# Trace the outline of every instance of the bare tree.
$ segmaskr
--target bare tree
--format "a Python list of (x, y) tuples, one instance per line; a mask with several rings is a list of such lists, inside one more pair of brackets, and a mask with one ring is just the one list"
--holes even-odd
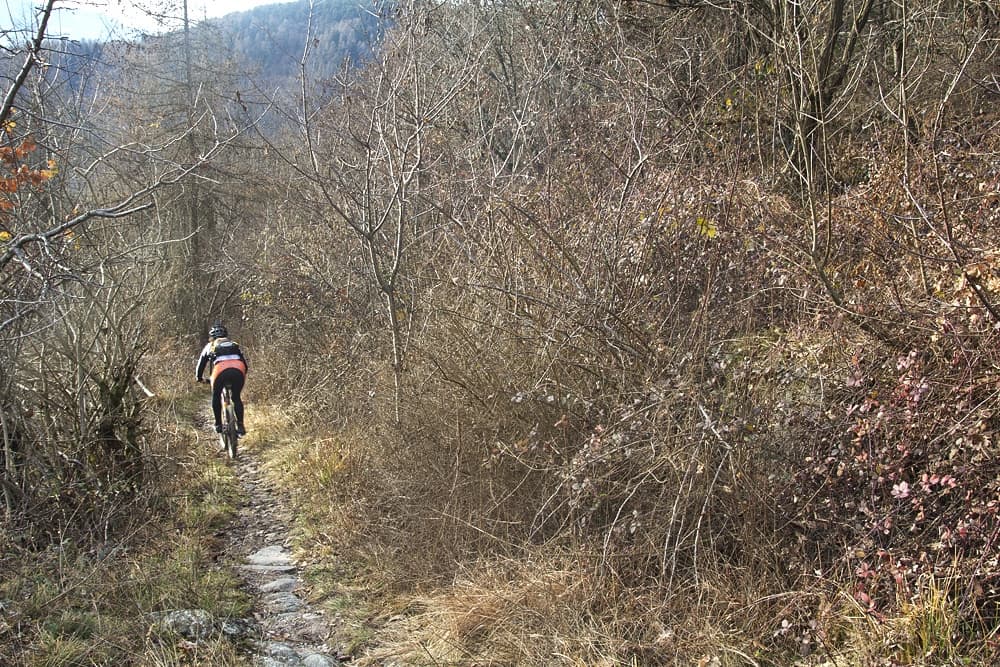
[(302, 58), (302, 90), (299, 114), (301, 138), (305, 151), (302, 162), (294, 161), (295, 168), (305, 177), (324, 207), (323, 223), (342, 226), (353, 233), (365, 262), (369, 279), (380, 300), (391, 351), (395, 416), (399, 419), (401, 383), (405, 365), (408, 332), (416, 306), (407, 261), (412, 248), (427, 233), (432, 211), (423, 199), (423, 176), (437, 158), (427, 154), (427, 137), (448, 109), (451, 101), (469, 82), (461, 77), (448, 77), (454, 70), (441, 70), (438, 63), (421, 54), (417, 43), (434, 17), (433, 10), (399, 12), (404, 24), (393, 31), (391, 40), (383, 43), (376, 62), (369, 63), (361, 77), (341, 80), (343, 107), (334, 115), (321, 116), (316, 113), (306, 77), (306, 64), (309, 57), (309, 32)]
[[(131, 396), (134, 370), (144, 342), (137, 329), (143, 302), (148, 296), (160, 249), (185, 239), (155, 232), (158, 200), (196, 176), (247, 128), (234, 118), (221, 117), (203, 106), (194, 118), (196, 126), (185, 123), (154, 140), (111, 131), (109, 116), (77, 101), (102, 83), (66, 75), (77, 64), (72, 53), (57, 51), (45, 36), (54, 1), (43, 6), (35, 35), (21, 55), (21, 66), (6, 92), (0, 113), (2, 174), (6, 185), (0, 200), (0, 364), (3, 379), (0, 409), (3, 440), (3, 489), (8, 517), (27, 502), (22, 496), (45, 469), (77, 465), (68, 452), (78, 447), (95, 459), (79, 459), (85, 471), (102, 459), (133, 458), (135, 414), (121, 412)], [(189, 159), (177, 160), (172, 147), (203, 127), (208, 138)], [(77, 408), (68, 412), (58, 403), (64, 388)]]

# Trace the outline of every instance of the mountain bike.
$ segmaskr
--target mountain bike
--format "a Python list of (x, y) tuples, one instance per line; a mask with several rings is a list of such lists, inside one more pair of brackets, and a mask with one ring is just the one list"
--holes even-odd
[(231, 459), (235, 459), (237, 455), (237, 446), (238, 440), (237, 423), (234, 405), (232, 400), (231, 389), (229, 385), (223, 386), (222, 397), (222, 430), (220, 434), (220, 442), (222, 447)]

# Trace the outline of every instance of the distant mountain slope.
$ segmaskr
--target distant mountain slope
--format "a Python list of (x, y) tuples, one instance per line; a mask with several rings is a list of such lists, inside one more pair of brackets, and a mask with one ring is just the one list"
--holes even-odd
[(334, 75), (346, 60), (356, 63), (366, 61), (376, 42), (381, 23), (380, 17), (391, 4), (380, 0), (314, 0), (311, 14), (308, 0), (262, 6), (200, 23), (196, 30), (210, 35), (212, 39), (219, 40), (220, 51), (229, 54), (239, 63), (265, 80), (281, 80), (297, 75), (307, 38), (311, 40), (308, 71), (311, 76), (323, 79)]
[[(224, 77), (242, 82), (238, 87), (296, 90), (304, 48), (309, 44), (306, 72), (312, 82), (328, 81), (348, 62), (356, 65), (370, 59), (396, 6), (393, 0), (312, 0), (290, 2), (259, 6), (249, 10), (192, 23), (191, 40), (194, 80), (199, 81), (217, 81)], [(71, 95), (96, 95), (104, 77), (114, 78), (123, 72), (129, 87), (137, 75), (133, 68), (148, 72), (151, 61), (160, 63), (154, 66), (166, 89), (182, 81), (185, 58), (183, 31), (174, 31), (161, 34), (147, 35), (135, 41), (50, 40), (47, 60), (55, 66), (45, 73), (50, 84), (65, 88)], [(23, 53), (15, 48), (0, 51), (0, 76), (11, 81), (23, 62)]]

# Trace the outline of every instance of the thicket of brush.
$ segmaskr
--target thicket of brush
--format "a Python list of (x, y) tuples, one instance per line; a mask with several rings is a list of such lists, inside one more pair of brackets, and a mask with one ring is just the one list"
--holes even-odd
[[(220, 313), (250, 352), (252, 394), (296, 411), (295, 422), (318, 433), (291, 456), (313, 520), (330, 524), (314, 538), (374, 568), (410, 605), (386, 624), (375, 662), (391, 652), (414, 663), (565, 664), (787, 664), (798, 658), (852, 664), (927, 664), (990, 660), (996, 651), (999, 487), (996, 454), (1000, 304), (1000, 121), (996, 67), (1000, 20), (992, 2), (835, 0), (700, 3), (585, 0), (568, 3), (399, 3), (372, 61), (332, 82), (302, 82), (300, 106), (259, 123), (259, 143), (218, 138), (264, 107), (226, 99), (227, 79), (156, 94), (190, 102), (134, 130), (154, 145), (141, 167), (164, 188), (153, 233), (132, 235), (108, 256), (155, 247), (133, 270), (148, 278), (102, 282), (108, 262), (91, 262), (57, 303), (76, 303), (72, 313), (54, 313), (48, 337), (29, 336), (45, 318), (22, 318), (18, 303), (50, 304), (29, 271), (4, 255), (4, 314), (27, 328), (3, 339), (4, 495), (10, 526), (29, 526), (32, 515), (66, 516), (76, 534), (100, 529), (155, 467), (133, 424), (138, 389), (129, 384), (144, 345), (131, 332), (135, 320), (189, 333)], [(102, 254), (73, 253), (71, 242), (43, 246), (59, 261)], [(102, 309), (102, 294), (134, 284), (143, 290)], [(131, 318), (127, 304), (148, 302), (169, 316)], [(137, 84), (117, 112), (124, 119), (147, 95)], [(231, 157), (210, 167), (203, 161), (224, 147)], [(199, 132), (168, 133), (197, 119)], [(141, 171), (122, 167), (122, 184)]]
[[(233, 474), (196, 437), (189, 398), (195, 348), (180, 353), (163, 332), (191, 332), (186, 322), (204, 319), (191, 304), (211, 310), (211, 291), (204, 300), (191, 286), (207, 284), (191, 268), (200, 264), (190, 251), (199, 221), (184, 218), (200, 191), (184, 179), (233, 137), (211, 134), (211, 115), (203, 110), (189, 115), (178, 105), (158, 108), (152, 123), (136, 108), (137, 101), (155, 103), (133, 89), (154, 78), (148, 70), (115, 70), (114, 54), (131, 50), (120, 44), (90, 58), (78, 57), (64, 42), (46, 41), (45, 18), (54, 10), (51, 1), (40, 8), (34, 32), (3, 31), (0, 68), (4, 73), (4, 103), (0, 109), (0, 572), (0, 665), (176, 664), (193, 656), (154, 626), (149, 613), (193, 606), (240, 617), (247, 604), (228, 573), (210, 569), (213, 534), (232, 510)], [(235, 649), (224, 641), (193, 648), (194, 657), (212, 664), (235, 664)], [(183, 385), (174, 374), (179, 354), (185, 355)]]
[(992, 652), (997, 610), (996, 345), (1000, 298), (995, 231), (1000, 214), (996, 61), (999, 16), (988, 3), (686, 3), (605, 2), (406, 5), (375, 62), (340, 85), (338, 98), (306, 122), (286, 153), (267, 227), (237, 259), (251, 277), (243, 303), (272, 393), (304, 406), (301, 418), (333, 438), (303, 461), (343, 540), (386, 571), (400, 589), (428, 595), (399, 632), (421, 658), (492, 664), (667, 663), (684, 656), (741, 664), (815, 654), (847, 664), (937, 662)]

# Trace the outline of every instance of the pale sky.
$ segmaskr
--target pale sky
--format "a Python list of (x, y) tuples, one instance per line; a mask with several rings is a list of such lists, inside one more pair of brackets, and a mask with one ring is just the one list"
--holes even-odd
[[(74, 39), (105, 39), (110, 36), (127, 37), (138, 31), (153, 32), (174, 29), (180, 26), (182, 14), (182, 0), (58, 0), (49, 28), (50, 36), (64, 36)], [(229, 13), (246, 10), (259, 5), (280, 3), (284, 0), (188, 0), (189, 18), (193, 20), (222, 16)], [(37, 8), (42, 4), (42, 0), (0, 0), (0, 29), (5, 30), (36, 26)], [(150, 14), (159, 14), (158, 19)]]

